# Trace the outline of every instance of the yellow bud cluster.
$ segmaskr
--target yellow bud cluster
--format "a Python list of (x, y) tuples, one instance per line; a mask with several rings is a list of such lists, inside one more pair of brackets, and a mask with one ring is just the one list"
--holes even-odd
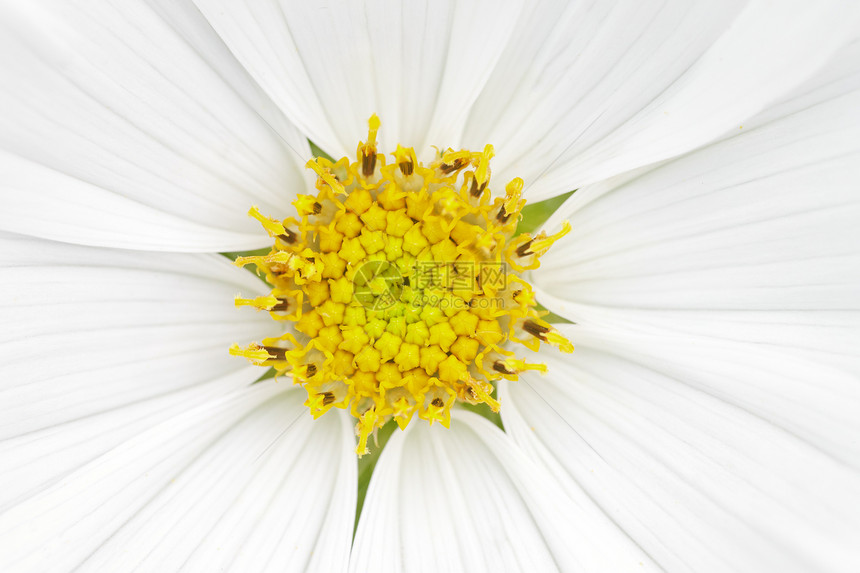
[(295, 203), (298, 219), (270, 220), (253, 207), (250, 212), (275, 240), (268, 255), (237, 258), (237, 265), (254, 264), (273, 288), (269, 296), (237, 299), (236, 304), (268, 311), (275, 319), (290, 321), (295, 331), (230, 352), (256, 364), (274, 367), (279, 375), (288, 374), (307, 391), (309, 410), (315, 418), (334, 408), (345, 409), (357, 419), (358, 455), (366, 453), (368, 437), (393, 418), (403, 430), (414, 416), (448, 426), (454, 402), (483, 403), (498, 412), (493, 383), (501, 378), (513, 380), (524, 370), (546, 371), (544, 366), (518, 360), (507, 346), (518, 341), (535, 350), (544, 342), (569, 352), (573, 348), (562, 335), (539, 317), (532, 288), (515, 272), (539, 266), (539, 256), (570, 229), (567, 223), (557, 235), (513, 236), (523, 205), (521, 179), (508, 183), (505, 196), (493, 198), (489, 185), (492, 145), (479, 152), (446, 150), (427, 166), (418, 162), (413, 149), (398, 146), (390, 166), (376, 148), (379, 119), (371, 117), (368, 141), (358, 143), (356, 161), (316, 159), (307, 164), (317, 174), (316, 195), (299, 195)]

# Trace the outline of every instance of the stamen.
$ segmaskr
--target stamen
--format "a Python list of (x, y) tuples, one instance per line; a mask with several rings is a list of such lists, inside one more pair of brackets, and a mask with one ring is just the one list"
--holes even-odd
[(256, 364), (262, 365), (267, 360), (271, 357), (266, 349), (254, 344), (249, 345), (248, 347), (243, 349), (236, 344), (234, 344), (230, 347), (229, 352), (231, 355), (243, 357)]
[(517, 255), (520, 257), (524, 257), (530, 254), (532, 254), (531, 247), (533, 241), (530, 240), (519, 246), (516, 250)]
[(545, 338), (546, 342), (553, 346), (559, 348), (562, 352), (569, 353), (573, 352), (574, 348), (572, 344), (562, 335), (556, 331), (550, 331)]
[(516, 371), (511, 368), (503, 361), (499, 360), (499, 361), (494, 362), (492, 368), (496, 371), (504, 375), (511, 375), (516, 374)]
[(281, 223), (273, 219), (268, 218), (262, 215), (256, 206), (252, 206), (248, 213), (249, 215), (258, 220), (267, 232), (272, 236), (277, 236), (286, 233), (286, 231)]
[(462, 169), (468, 165), (472, 157), (472, 153), (468, 151), (464, 151), (456, 152), (450, 151), (443, 155), (442, 162), (439, 166), (440, 171), (445, 174), (448, 175)]
[(565, 221), (562, 226), (562, 229), (557, 233), (548, 237), (543, 232), (535, 241), (534, 239), (530, 252), (542, 254), (548, 250), (554, 243), (566, 235), (572, 230), (569, 222)]
[(235, 306), (251, 306), (256, 308), (259, 310), (271, 310), (279, 304), (279, 299), (271, 294), (264, 296), (260, 296), (253, 299), (242, 298), (241, 296), (237, 295), (234, 300)]
[(395, 161), (403, 176), (408, 177), (414, 174), (416, 160), (414, 156), (414, 151), (410, 149), (405, 148), (398, 144), (397, 148), (394, 154)]
[(370, 177), (374, 173), (376, 165), (376, 155), (375, 151), (371, 150), (364, 153), (362, 164), (362, 172), (365, 177)]
[(535, 337), (545, 341), (545, 335), (550, 329), (546, 327), (542, 326), (531, 320), (524, 321), (523, 327), (528, 333)]
[(494, 149), (492, 145), (487, 144), (484, 149), (483, 153), (480, 156), (479, 163), (474, 175), (475, 180), (479, 186), (485, 187), (489, 179), (489, 162), (494, 155)]
[(480, 197), (484, 191), (487, 187), (488, 181), (485, 180), (484, 182), (479, 184), (476, 176), (469, 177), (470, 183), (470, 188), (469, 193), (471, 197), (476, 198)]
[(289, 229), (285, 229), (285, 232), (282, 234), (276, 236), (283, 241), (288, 244), (293, 244), (297, 242), (298, 235)]
[(365, 145), (361, 146), (362, 173), (366, 178), (371, 176), (375, 173), (377, 156), (376, 149), (376, 138), (380, 124), (379, 118), (374, 114), (369, 121), (369, 130), (368, 141)]
[(288, 311), (292, 306), (292, 301), (283, 299), (276, 299), (279, 301), (277, 303), (268, 310), (272, 311)]
[(367, 448), (367, 440), (371, 432), (378, 428), (378, 417), (374, 408), (371, 408), (361, 415), (356, 430), (359, 437), (359, 442), (356, 451), (359, 455), (363, 455), (369, 452)]

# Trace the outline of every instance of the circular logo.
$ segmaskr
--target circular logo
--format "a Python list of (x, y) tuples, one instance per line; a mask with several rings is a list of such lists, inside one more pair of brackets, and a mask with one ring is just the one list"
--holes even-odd
[(403, 286), (403, 278), (397, 267), (385, 261), (369, 261), (359, 267), (353, 278), (353, 290), (355, 299), (363, 305), (366, 309), (378, 311), (390, 308), (399, 301)]

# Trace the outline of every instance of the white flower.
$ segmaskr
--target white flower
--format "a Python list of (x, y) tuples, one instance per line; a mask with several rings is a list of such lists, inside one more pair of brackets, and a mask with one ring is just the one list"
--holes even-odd
[[(857, 7), (848, 3), (616, 2), (391, 2), (359, 3), (187, 0), (12, 0), (0, 4), (0, 434), (0, 567), (4, 571), (88, 570), (395, 571), (859, 570), (860, 433), (860, 204), (860, 50)], [(262, 247), (270, 241), (245, 214), (251, 205), (286, 216), (296, 192), (306, 187), (307, 137), (334, 156), (351, 155), (374, 111), (382, 117), (381, 148), (496, 145), (493, 182), (523, 177), (530, 202), (578, 189), (545, 226), (571, 220), (573, 231), (531, 276), (543, 305), (576, 324), (561, 326), (577, 346), (573, 355), (540, 352), (550, 371), (500, 386), (504, 431), (463, 410), (447, 431), (417, 423), (390, 440), (375, 471), (354, 540), (357, 471), (351, 420), (333, 413), (311, 421), (300, 394), (283, 381), (254, 383), (259, 370), (227, 354), (228, 345), (278, 331), (264, 313), (240, 312), (230, 302), (235, 292), (265, 294), (265, 285), (214, 253)]]

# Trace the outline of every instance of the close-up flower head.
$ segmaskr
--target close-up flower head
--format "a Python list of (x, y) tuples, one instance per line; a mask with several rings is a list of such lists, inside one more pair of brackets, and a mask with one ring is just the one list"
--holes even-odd
[(860, 3), (850, 0), (305, 0), (0, 0), (0, 572), (537, 572), (860, 572)]

